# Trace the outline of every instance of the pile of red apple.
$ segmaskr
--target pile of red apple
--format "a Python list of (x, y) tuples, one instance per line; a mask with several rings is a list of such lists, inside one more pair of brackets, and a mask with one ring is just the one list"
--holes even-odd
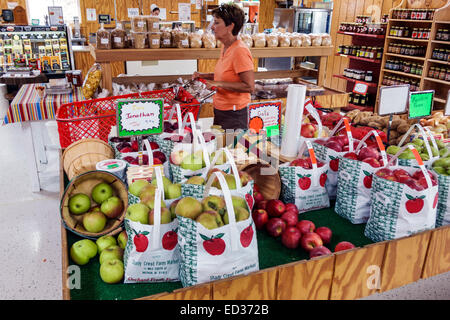
[[(164, 164), (167, 160), (165, 155), (163, 152), (159, 151), (154, 151), (153, 154), (153, 164)], [(134, 165), (139, 165), (139, 158), (136, 154), (136, 156), (130, 156), (130, 155), (122, 158), (122, 160), (127, 161), (129, 164)], [(147, 154), (142, 154), (142, 159), (143, 165), (148, 165), (149, 163), (149, 158)]]
[[(295, 249), (300, 246), (309, 253), (310, 258), (329, 254), (333, 253), (324, 245), (331, 243), (332, 231), (327, 227), (320, 227), (316, 228), (313, 222), (308, 220), (299, 220), (298, 215), (299, 211), (295, 204), (291, 203), (286, 204), (277, 199), (265, 200), (255, 184), (254, 198), (256, 205), (252, 213), (252, 217), (256, 227), (259, 231), (265, 229), (271, 237), (281, 237), (282, 244), (288, 248)], [(334, 252), (356, 247), (349, 242), (343, 241), (336, 245)]]
[[(126, 153), (137, 152), (139, 151), (139, 147), (137, 139), (133, 141), (124, 141), (120, 142), (116, 145), (116, 149), (121, 153)], [(155, 142), (150, 142), (150, 146), (152, 150), (157, 150), (161, 147)], [(146, 152), (146, 148), (144, 144), (143, 149)]]
[[(173, 134), (173, 135), (169, 137), (165, 137), (164, 140), (169, 140), (176, 143), (192, 143), (193, 141), (193, 134), (190, 132), (186, 132), (185, 134), (181, 135), (177, 134)], [(210, 142), (210, 141), (215, 139), (215, 135), (213, 133), (209, 132), (203, 132), (202, 134), (206, 143)]]
[[(384, 166), (384, 164), (381, 153), (379, 152), (377, 148), (371, 147), (364, 147), (359, 150), (358, 154), (354, 152), (349, 152), (347, 153), (342, 157), (350, 159), (364, 162), (368, 164), (372, 167), (375, 168), (379, 168), (383, 166)], [(388, 155), (387, 156), (388, 161), (390, 157), (389, 155)]]
[[(387, 180), (393, 181), (405, 184), (412, 189), (418, 191), (422, 191), (428, 188), (427, 182), (425, 177), (421, 169), (417, 170), (411, 174), (404, 169), (398, 168), (394, 169), (386, 168), (382, 168), (375, 172), (377, 176)], [(432, 171), (427, 170), (427, 172), (430, 177), (433, 186), (437, 186), (437, 181), (431, 172)]]
[[(349, 150), (349, 139), (347, 135), (345, 134), (340, 134), (342, 135), (334, 136), (330, 137), (326, 139), (318, 139), (314, 141), (315, 143), (320, 144), (337, 152), (348, 152)], [(354, 140), (353, 143), (353, 150), (355, 150), (360, 142)]]

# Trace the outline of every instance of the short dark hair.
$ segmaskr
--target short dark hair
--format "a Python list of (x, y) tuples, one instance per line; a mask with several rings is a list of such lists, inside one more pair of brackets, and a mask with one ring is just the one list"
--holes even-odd
[(242, 28), (245, 21), (245, 15), (243, 10), (238, 6), (232, 3), (221, 4), (218, 8), (216, 8), (212, 11), (212, 15), (217, 18), (221, 18), (225, 23), (226, 26), (228, 26), (232, 23), (234, 23), (234, 27), (231, 33), (235, 36), (237, 36)]
[(156, 8), (153, 8), (152, 12), (155, 12), (156, 10), (160, 11), (159, 7), (154, 7)]

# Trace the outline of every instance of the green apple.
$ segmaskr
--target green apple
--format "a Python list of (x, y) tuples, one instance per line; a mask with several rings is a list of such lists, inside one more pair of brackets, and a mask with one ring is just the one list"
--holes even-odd
[(145, 203), (147, 201), (151, 199), (154, 199), (156, 190), (157, 188), (156, 186), (149, 184), (149, 185), (145, 187), (142, 189), (140, 194), (139, 197), (141, 201), (141, 202)]
[(223, 226), (224, 224), (221, 217), (219, 213), (215, 211), (205, 211), (207, 212), (202, 212), (195, 220), (206, 228), (210, 230), (213, 229)]
[[(236, 222), (242, 221), (248, 219), (250, 215), (246, 208), (238, 207), (233, 206), (235, 212), (235, 216)], [(227, 225), (229, 222), (228, 214), (226, 212), (223, 217), (224, 224)]]
[(92, 199), (98, 204), (101, 204), (106, 200), (113, 196), (113, 190), (111, 186), (107, 183), (103, 182), (98, 184), (92, 189), (91, 194)]
[(204, 185), (205, 183), (205, 179), (203, 177), (199, 176), (192, 176), (184, 183), (189, 184)]
[(435, 157), (439, 156), (439, 150), (432, 146), (430, 147), (432, 152), (433, 157)]
[(203, 211), (215, 211), (219, 213), (219, 214), (223, 214), (224, 210), (226, 206), (225, 201), (222, 197), (214, 195), (210, 195), (202, 200), (202, 205)]
[(244, 171), (239, 171), (239, 175), (241, 183), (242, 186), (246, 186), (247, 184), (248, 183), (254, 179), (251, 176), (251, 175)]
[(165, 190), (165, 198), (168, 199), (175, 199), (181, 197), (181, 184), (172, 184), (168, 187), (167, 192)]
[[(150, 201), (144, 202), (145, 205), (149, 207), (150, 210), (153, 210), (154, 208), (154, 206), (155, 200), (153, 199), (148, 200)], [(166, 205), (164, 201), (165, 200), (161, 200), (161, 208), (166, 208)]]
[(100, 264), (102, 264), (108, 260), (117, 259), (122, 260), (123, 258), (123, 256), (124, 250), (117, 245), (112, 245), (114, 246), (110, 246), (103, 250), (100, 254), (99, 260)]
[(449, 156), (450, 154), (450, 150), (446, 148), (443, 148), (439, 150), (439, 154), (441, 158), (444, 158)]
[(186, 197), (182, 199), (177, 203), (175, 210), (176, 215), (178, 215), (195, 220), (199, 214), (203, 211), (202, 205), (199, 201), (192, 197)]
[(400, 149), (400, 147), (394, 145), (390, 145), (386, 150), (387, 153), (393, 155), (397, 154), (397, 153)]
[(118, 259), (107, 260), (104, 264), (103, 263), (100, 267), (100, 276), (101, 278), (105, 283), (112, 284), (120, 282), (123, 279), (124, 275), (124, 266), (122, 261)]
[(442, 167), (436, 166), (432, 168), (434, 169), (434, 171), (439, 174), (442, 175), (447, 175), (446, 169)]
[[(224, 177), (230, 190), (233, 190), (237, 188), (235, 178), (233, 174), (225, 174)], [(218, 179), (216, 178), (212, 184), (212, 186), (216, 188), (221, 190), (221, 187)]]
[(69, 198), (69, 202), (68, 204), (70, 213), (77, 215), (85, 213), (90, 209), (91, 205), (91, 201), (89, 197), (85, 194), (81, 193), (76, 193), (78, 194), (73, 195)]
[[(172, 222), (172, 217), (169, 209), (165, 208), (161, 208), (161, 224), (166, 224)], [(149, 213), (149, 223), (150, 225), (154, 225), (154, 210), (151, 210)]]
[(416, 138), (412, 140), (411, 143), (415, 144), (415, 145), (420, 147), (424, 146), (424, 140), (423, 140), (419, 138)]
[(176, 218), (176, 216), (175, 209), (177, 205), (180, 200), (179, 198), (178, 200), (176, 200), (170, 204), (169, 210), (171, 214), (172, 219)]
[(85, 214), (84, 213), (83, 220), (83, 227), (84, 227), (86, 231), (93, 233), (98, 233), (104, 230), (107, 220), (106, 216), (101, 212), (99, 211), (92, 211)]
[(130, 220), (135, 222), (139, 222), (142, 224), (148, 224), (148, 214), (150, 209), (145, 205), (142, 203), (137, 203), (129, 206), (128, 206), (126, 214), (126, 218)]
[(91, 240), (87, 239), (83, 239), (76, 242), (71, 246), (70, 253), (71, 258), (76, 264), (80, 265), (84, 265), (88, 263), (90, 259), (96, 256), (97, 252), (97, 245)]
[(115, 245), (117, 245), (116, 239), (112, 236), (108, 235), (106, 235), (97, 239), (96, 242), (98, 250), (99, 254), (100, 253), (105, 249), (110, 246)]
[(431, 159), (430, 158), (428, 154), (426, 153), (420, 153), (420, 156), (423, 161), (427, 161)]
[(101, 204), (101, 212), (105, 214), (108, 218), (113, 219), (119, 217), (122, 213), (124, 208), (123, 201), (119, 198), (115, 196), (113, 196), (106, 200)]
[(118, 235), (117, 240), (117, 242), (120, 248), (125, 249), (128, 240), (128, 236), (125, 230), (124, 230)]
[(129, 185), (129, 189), (128, 189), (131, 194), (137, 197), (141, 196), (140, 195), (140, 192), (147, 186), (151, 184), (146, 180), (142, 179), (140, 179), (133, 182), (133, 183)]
[(199, 156), (196, 154), (190, 154), (186, 156), (185, 156), (182, 161), (181, 164), (181, 168), (185, 169), (186, 170), (190, 170), (195, 171), (200, 170), (203, 166), (203, 157)]
[(240, 207), (246, 209), (247, 209), (247, 202), (244, 198), (236, 196), (232, 196), (232, 199), (233, 207)]
[[(214, 164), (218, 165), (221, 165), (226, 163), (227, 162), (227, 158), (225, 152), (221, 152), (221, 154), (217, 159), (216, 163)], [(213, 160), (216, 154), (216, 152), (213, 152), (210, 157), (210, 161), (214, 161)]]
[[(164, 193), (166, 194), (168, 191), (169, 186), (173, 184), (172, 183), (167, 177), (163, 176), (162, 177)], [(157, 180), (158, 179), (154, 178), (151, 183), (153, 186), (157, 187)]]
[(433, 165), (431, 166), (436, 167), (449, 167), (450, 165), (450, 158), (441, 158), (437, 160), (433, 163)]
[(415, 159), (415, 157), (413, 153), (410, 149), (407, 149), (401, 153), (398, 158), (401, 159)]

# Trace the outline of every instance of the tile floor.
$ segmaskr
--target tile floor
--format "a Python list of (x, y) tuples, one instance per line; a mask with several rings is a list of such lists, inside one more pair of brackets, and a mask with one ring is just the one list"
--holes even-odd
[[(20, 124), (11, 124), (6, 126), (0, 126), (0, 137), (1, 141), (0, 154), (0, 213), (1, 217), (0, 230), (0, 250), (2, 257), (0, 264), (0, 299), (43, 299), (56, 300), (62, 298), (61, 290), (61, 253), (60, 232), (58, 171), (59, 167), (56, 150), (49, 150), (49, 165), (45, 172), (47, 179), (43, 181), (45, 190), (38, 193), (31, 192), (31, 178), (29, 165), (32, 155), (30, 137), (26, 135)], [(366, 299), (389, 300), (406, 299), (450, 299), (450, 272), (444, 274), (416, 282), (400, 288), (363, 298)]]

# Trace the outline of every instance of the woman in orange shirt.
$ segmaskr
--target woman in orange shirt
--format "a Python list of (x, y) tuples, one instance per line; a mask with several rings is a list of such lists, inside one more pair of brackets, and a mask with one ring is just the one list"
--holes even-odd
[(221, 41), (223, 45), (214, 73), (201, 73), (195, 72), (192, 77), (193, 79), (202, 78), (206, 80), (207, 88), (216, 87), (218, 92), (213, 97), (214, 115), (214, 125), (221, 125), (223, 129), (248, 129), (248, 105), (251, 101), (251, 94), (254, 90), (254, 69), (253, 59), (250, 50), (242, 41), (238, 39), (238, 35), (245, 21), (245, 15), (243, 10), (239, 7), (233, 4), (222, 4), (212, 12), (214, 20), (212, 30), (214, 32), (216, 39)]

